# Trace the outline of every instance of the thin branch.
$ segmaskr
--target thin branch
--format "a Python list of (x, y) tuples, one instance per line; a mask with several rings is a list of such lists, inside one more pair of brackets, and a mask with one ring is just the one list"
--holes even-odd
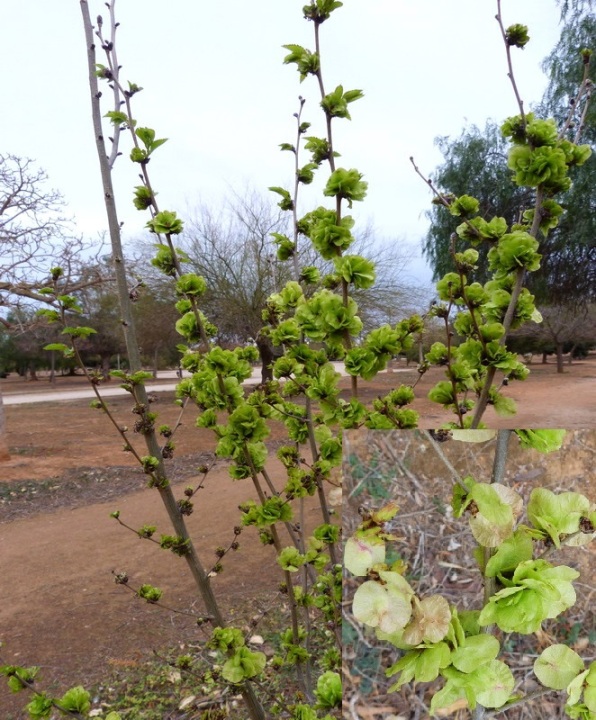
[(440, 444), (433, 437), (429, 430), (421, 430), (422, 433), (433, 448), (451, 475), (453, 482), (461, 487), (467, 494), (470, 490), (463, 481), (458, 473), (443, 451)]
[[(50, 700), (52, 707), (58, 710), (65, 715), (76, 718), (83, 718), (87, 716), (81, 713), (69, 710), (63, 706), (56, 700), (52, 698), (47, 698)], [(12, 675), (18, 678), (19, 682), (27, 689), (36, 694), (40, 694), (34, 685), (34, 683), (22, 677), (18, 674), (18, 668)]]
[(484, 718), (493, 717), (514, 707), (519, 706), (531, 701), (539, 698), (556, 691), (551, 689), (546, 688), (544, 689), (536, 690), (517, 700), (498, 709), (488, 711), (484, 710)]
[(511, 53), (511, 47), (507, 40), (506, 33), (502, 19), (501, 4), (501, 0), (497, 0), (497, 15), (495, 16), (500, 28), (503, 41), (505, 46), (508, 66), (508, 76), (511, 82), (512, 86), (519, 108), (523, 126), (526, 127), (526, 118), (524, 110), (523, 102), (518, 90), (514, 74)]

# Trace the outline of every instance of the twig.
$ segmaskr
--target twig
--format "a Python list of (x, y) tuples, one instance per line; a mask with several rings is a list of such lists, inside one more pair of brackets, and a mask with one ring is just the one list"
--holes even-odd
[(463, 481), (457, 471), (446, 456), (439, 443), (436, 442), (432, 436), (429, 430), (422, 430), (422, 432), (437, 454), (450, 473), (452, 477), (453, 482), (461, 487), (467, 494), (470, 490)]
[(495, 16), (500, 28), (506, 51), (508, 67), (508, 76), (511, 82), (513, 89), (520, 111), (523, 126), (526, 127), (526, 118), (522, 100), (518, 90), (514, 75), (511, 53), (511, 48), (507, 40), (506, 33), (502, 19), (501, 4), (501, 0), (497, 0), (497, 15)]
[[(65, 715), (76, 718), (83, 718), (87, 717), (81, 713), (67, 709), (54, 699), (52, 698), (48, 698), (54, 708), (58, 710)], [(11, 676), (17, 677), (20, 683), (29, 690), (37, 694), (39, 694), (37, 690), (32, 682), (20, 676), (17, 668)]]
[[(153, 605), (174, 613), (187, 616), (197, 620), (214, 620), (212, 616), (203, 614), (199, 614), (192, 612), (178, 609), (164, 604), (158, 601), (151, 601), (151, 602), (144, 600), (148, 604)], [(117, 580), (117, 583), (130, 591), (138, 598), (143, 600), (136, 590), (126, 582), (121, 582)], [(119, 574), (112, 570), (112, 574), (117, 578)]]
[(540, 689), (532, 692), (522, 698), (504, 706), (504, 707), (497, 709), (488, 711), (484, 710), (484, 718), (492, 717), (503, 712), (505, 712), (514, 707), (522, 705), (532, 700), (537, 699), (545, 695), (557, 691), (550, 689)]

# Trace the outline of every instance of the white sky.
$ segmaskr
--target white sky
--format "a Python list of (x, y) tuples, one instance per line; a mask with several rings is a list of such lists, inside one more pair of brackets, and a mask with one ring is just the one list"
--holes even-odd
[[(313, 48), (312, 25), (301, 18), (304, 0), (117, 0), (116, 9), (120, 24), (118, 47), (123, 79), (136, 82), (145, 89), (133, 99), (136, 120), (169, 140), (155, 155), (149, 167), (161, 209), (177, 210), (181, 216), (201, 199), (220, 205), (232, 188), (240, 193), (246, 184), (266, 193), (268, 185), (291, 185), (293, 156), (278, 150), (278, 143), (295, 140), (294, 118), (299, 93), (308, 99), (302, 119), (313, 122), (312, 134), (322, 134), (316, 82), (310, 77), (301, 86), (295, 66), (283, 66), (284, 44), (296, 43)], [(336, 120), (336, 146), (342, 167), (356, 167), (370, 184), (367, 201), (354, 205), (353, 216), (374, 223), (380, 237), (419, 245), (427, 224), (423, 214), (432, 199), (408, 161), (410, 154), (428, 175), (442, 159), (433, 141), (439, 135), (457, 136), (467, 123), (483, 126), (488, 117), (500, 120), (517, 112), (495, 15), (496, 0), (348, 0), (322, 28), (322, 61), (327, 91), (342, 83), (345, 89), (363, 89), (365, 98), (351, 105), (352, 121)], [(92, 238), (106, 226), (90, 113), (85, 44), (78, 0), (1, 0), (0, 5), (0, 64), (1, 72), (0, 151), (33, 158), (48, 172), (51, 185), (63, 193), (79, 230)], [(538, 65), (557, 41), (559, 12), (553, 0), (502, 0), (505, 24), (528, 23), (532, 42), (514, 55), (516, 78), (526, 106), (539, 100), (547, 82)], [(149, 216), (134, 209), (130, 200), (137, 181), (136, 167), (123, 156), (117, 165), (120, 215), (128, 237), (139, 237)], [(412, 271), (422, 281), (430, 279), (430, 273), (419, 260)], [(92, 15), (108, 12), (102, 2), (90, 0)], [(304, 212), (325, 200), (313, 194)]]

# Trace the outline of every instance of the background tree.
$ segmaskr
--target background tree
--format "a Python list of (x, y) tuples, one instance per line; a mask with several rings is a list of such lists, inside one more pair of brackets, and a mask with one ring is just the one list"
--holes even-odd
[[(546, 260), (548, 269), (555, 281), (546, 283), (541, 290), (544, 295), (573, 298), (586, 302), (593, 301), (596, 296), (596, 154), (593, 153), (586, 163), (576, 169), (573, 179), (573, 185), (562, 201), (567, 211), (552, 234), (551, 248)], [(571, 112), (573, 120), (567, 133), (571, 140), (580, 131), (583, 142), (596, 146), (596, 101), (588, 101), (596, 81), (596, 62), (593, 57), (587, 68), (586, 95), (581, 103), (576, 100), (577, 87), (581, 79), (581, 65), (579, 53), (584, 48), (593, 49), (596, 33), (595, 0), (560, 0), (562, 27), (561, 35), (558, 43), (543, 63), (543, 68), (550, 81), (539, 109), (561, 120)], [(573, 272), (577, 267), (582, 267), (582, 273)]]
[[(559, 223), (541, 242), (541, 268), (528, 279), (528, 285), (539, 303), (588, 303), (596, 299), (596, 154), (583, 165), (573, 171), (571, 189), (562, 196), (561, 203), (566, 210)], [(527, 200), (526, 193), (514, 186), (507, 164), (506, 145), (497, 125), (490, 120), (483, 131), (473, 127), (454, 140), (444, 137), (437, 140), (445, 160), (435, 174), (435, 182), (444, 192), (460, 195), (465, 192), (479, 199), (483, 216), (487, 217), (495, 213), (505, 218), (509, 224), (515, 222)], [(577, 101), (578, 88), (582, 82), (582, 49), (590, 46), (596, 36), (596, 19), (590, 10), (593, 6), (592, 0), (561, 1), (563, 28), (560, 41), (543, 63), (550, 82), (538, 111), (540, 115), (554, 115), (561, 123), (571, 110), (575, 117), (566, 133), (572, 140), (580, 128), (582, 142), (596, 143), (596, 104), (588, 102), (591, 85), (596, 77), (596, 63), (591, 64), (581, 100)], [(452, 234), (460, 221), (438, 206), (428, 213), (431, 224), (422, 249), (432, 267), (435, 281), (449, 268)], [(479, 259), (480, 280), (486, 277), (485, 255)], [(582, 274), (577, 273), (577, 267), (582, 267)]]
[(261, 314), (268, 296), (282, 287), (289, 278), (287, 268), (276, 260), (271, 233), (284, 231), (287, 220), (279, 209), (265, 197), (251, 191), (242, 196), (236, 195), (224, 206), (215, 211), (204, 204), (199, 205), (187, 223), (181, 242), (182, 249), (187, 253), (191, 270), (204, 277), (208, 288), (202, 299), (205, 314), (216, 327), (220, 344), (240, 344), (256, 338), (263, 324)]
[[(68, 294), (84, 287), (100, 283), (105, 279), (98, 275), (81, 273), (83, 260), (99, 250), (98, 243), (91, 244), (72, 234), (71, 223), (64, 217), (64, 200), (57, 191), (47, 187), (47, 175), (29, 159), (0, 153), (0, 311), (6, 308), (3, 318), (4, 326), (20, 332), (20, 325), (12, 327), (6, 316), (10, 310), (48, 302), (48, 297), (39, 292), (40, 288), (50, 285), (59, 277), (63, 291)], [(6, 443), (4, 417), (0, 386), (0, 446)]]
[(151, 367), (155, 377), (159, 368), (174, 367), (178, 365), (180, 354), (176, 347), (182, 339), (175, 329), (175, 324), (179, 317), (174, 305), (176, 299), (171, 283), (147, 280), (138, 290), (138, 297), (133, 308), (144, 363)]
[(47, 175), (43, 170), (36, 168), (32, 160), (8, 154), (0, 154), (0, 307), (11, 307), (31, 301), (45, 302), (46, 298), (37, 291), (52, 281), (52, 267), (59, 267), (62, 286), (67, 292), (75, 291), (79, 286), (100, 283), (104, 278), (89, 276), (81, 277), (82, 265), (101, 252), (101, 243), (90, 243), (73, 234), (72, 223), (64, 216), (64, 200), (56, 190), (47, 187)]
[[(0, 379), (5, 376), (6, 370), (6, 364), (8, 357), (11, 338), (8, 332), (8, 326), (2, 318), (0, 318)], [(2, 399), (2, 394), (0, 391), (0, 462), (10, 459), (10, 454), (6, 437), (5, 429), (6, 425), (4, 406)]]
[(38, 380), (37, 370), (53, 367), (52, 359), (49, 353), (44, 351), (43, 347), (49, 343), (60, 341), (58, 331), (43, 318), (37, 316), (34, 308), (18, 307), (11, 310), (7, 316), (6, 320), (10, 338), (5, 347), (6, 355), (3, 359), (6, 363), (7, 369), (17, 372), (22, 378), (34, 381)]
[(561, 21), (569, 21), (582, 16), (594, 9), (596, 6), (595, 0), (555, 0), (561, 9)]
[[(278, 261), (271, 233), (287, 233), (288, 218), (271, 199), (252, 190), (242, 195), (235, 194), (228, 204), (216, 212), (206, 205), (200, 205), (188, 223), (180, 243), (189, 258), (189, 266), (206, 280), (208, 289), (202, 300), (207, 315), (217, 328), (219, 344), (229, 345), (256, 341), (264, 367), (268, 366), (275, 353), (268, 338), (260, 332), (263, 325), (262, 313), (269, 295), (279, 290), (293, 277), (291, 264)], [(376, 282), (372, 291), (354, 291), (365, 333), (384, 323), (394, 324), (403, 317), (428, 305), (429, 293), (408, 280), (407, 269), (413, 253), (398, 240), (378, 240), (373, 227), (369, 225), (360, 231), (350, 252), (360, 254), (366, 246), (366, 255), (375, 262)], [(323, 260), (308, 241), (299, 248), (300, 267), (315, 266), (322, 276), (331, 275), (334, 269), (332, 263)]]
[(543, 353), (543, 362), (547, 355), (554, 353), (556, 356), (558, 373), (564, 373), (564, 353), (569, 353), (569, 362), (580, 348), (584, 353), (596, 347), (596, 307), (592, 305), (588, 307), (578, 308), (574, 305), (555, 305), (544, 308), (543, 313), (543, 321), (538, 324), (527, 325), (514, 332), (508, 342), (508, 348), (521, 353)]
[[(517, 221), (521, 208), (527, 208), (530, 194), (527, 188), (516, 185), (507, 166), (508, 141), (503, 137), (497, 124), (489, 119), (483, 130), (475, 126), (465, 130), (454, 140), (447, 136), (436, 138), (435, 143), (443, 154), (444, 162), (434, 173), (433, 182), (445, 192), (457, 196), (468, 194), (479, 200), (481, 216), (489, 220), (495, 216), (504, 217), (509, 225)], [(426, 213), (431, 225), (423, 242), (423, 253), (433, 269), (433, 279), (437, 280), (454, 267), (451, 252), (451, 237), (462, 220), (449, 214), (442, 206), (435, 205)], [(477, 248), (480, 253), (478, 275), (478, 281), (484, 283), (489, 277), (486, 259), (487, 249), (482, 244)]]

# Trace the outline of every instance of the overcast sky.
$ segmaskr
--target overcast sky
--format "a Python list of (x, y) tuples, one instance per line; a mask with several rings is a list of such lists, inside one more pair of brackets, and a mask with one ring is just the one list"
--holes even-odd
[[(313, 134), (322, 133), (316, 83), (312, 77), (301, 84), (295, 66), (283, 66), (284, 44), (297, 43), (312, 47), (312, 25), (301, 18), (305, 0), (117, 0), (119, 62), (123, 65), (122, 77), (145, 88), (135, 99), (134, 110), (139, 125), (156, 128), (157, 136), (170, 138), (151, 161), (150, 169), (161, 209), (177, 210), (180, 216), (201, 200), (220, 205), (231, 192), (250, 186), (266, 194), (268, 185), (290, 185), (292, 156), (279, 151), (278, 144), (295, 140), (293, 118), (299, 93), (307, 99), (303, 119), (313, 122)], [(488, 118), (500, 120), (518, 111), (508, 78), (504, 50), (495, 18), (496, 0), (347, 0), (322, 29), (322, 64), (328, 91), (337, 85), (364, 90), (365, 98), (351, 105), (352, 121), (336, 121), (336, 145), (342, 166), (357, 168), (369, 183), (369, 196), (352, 212), (361, 222), (373, 221), (380, 237), (419, 245), (427, 224), (424, 215), (432, 198), (410, 166), (410, 154), (428, 175), (442, 159), (433, 141), (439, 135), (457, 136), (466, 124), (483, 125)], [(80, 231), (92, 237), (106, 228), (106, 223), (91, 124), (85, 44), (78, 0), (2, 0), (0, 7), (0, 64), (1, 72), (0, 152), (33, 158), (49, 174), (51, 185), (62, 192)], [(559, 15), (554, 0), (502, 0), (506, 25), (520, 22), (530, 26), (531, 43), (514, 54), (516, 80), (527, 106), (539, 100), (547, 82), (539, 63), (558, 41)], [(117, 165), (120, 215), (128, 238), (141, 236), (147, 216), (131, 207), (132, 187), (138, 183), (135, 167), (123, 156)], [(421, 261), (412, 268), (420, 280), (431, 277)], [(92, 16), (107, 10), (102, 2), (90, 1)], [(323, 200), (313, 196), (303, 210)]]

